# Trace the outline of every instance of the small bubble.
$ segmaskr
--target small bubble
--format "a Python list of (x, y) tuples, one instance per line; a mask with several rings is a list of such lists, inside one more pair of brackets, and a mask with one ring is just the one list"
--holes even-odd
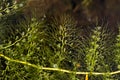
[(53, 67), (56, 68), (59, 66), (57, 64), (53, 64)]
[(23, 7), (23, 4), (19, 4), (19, 7)]

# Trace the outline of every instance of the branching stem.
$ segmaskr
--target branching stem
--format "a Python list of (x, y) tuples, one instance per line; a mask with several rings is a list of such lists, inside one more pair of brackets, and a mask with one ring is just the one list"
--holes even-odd
[(109, 72), (100, 72), (102, 73), (98, 72), (79, 72), (67, 70), (58, 68), (56, 68), (44, 67), (33, 64), (32, 64), (28, 62), (17, 60), (10, 58), (0, 53), (0, 57), (2, 57), (9, 61), (18, 63), (30, 66), (34, 68), (41, 69), (42, 70), (55, 71), (68, 73), (73, 74), (73, 73), (76, 74), (81, 75), (79, 74), (84, 75), (88, 74), (93, 75), (104, 75), (109, 74), (107, 75), (112, 75), (120, 73), (120, 70), (112, 72), (107, 73)]

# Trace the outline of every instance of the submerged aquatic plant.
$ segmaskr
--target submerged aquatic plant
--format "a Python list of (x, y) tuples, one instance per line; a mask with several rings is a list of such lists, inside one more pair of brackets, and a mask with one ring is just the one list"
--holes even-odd
[[(5, 57), (7, 60), (0, 58), (0, 64), (3, 64), (0, 68), (0, 79), (3, 80), (7, 79), (16, 80), (16, 79), (25, 80), (29, 79), (32, 80), (65, 80), (63, 79), (70, 80), (76, 80), (80, 79), (83, 80), (85, 77), (84, 75), (76, 75), (77, 70), (78, 71), (87, 71), (91, 72), (91, 73), (90, 77), (87, 72), (86, 74), (86, 80), (88, 79), (92, 80), (113, 79), (117, 76), (106, 75), (104, 76), (97, 76), (97, 77), (92, 75), (92, 72), (107, 72), (114, 71), (118, 69), (119, 71), (119, 33), (117, 37), (117, 42), (115, 46), (116, 37), (109, 29), (103, 26), (95, 26), (95, 28), (90, 30), (90, 35), (88, 36), (81, 36), (78, 31), (82, 31), (81, 30), (77, 30), (75, 20), (69, 15), (65, 15), (55, 18), (49, 18), (45, 16), (40, 18), (32, 17), (33, 18), (19, 20), (19, 23), (16, 23), (16, 25), (12, 25), (12, 27), (8, 28), (8, 32), (9, 30), (11, 34), (3, 33), (10, 37), (10, 39), (6, 38), (3, 39), (4, 41), (5, 42), (0, 44), (0, 57), (6, 56), (8, 57)], [(51, 67), (46, 69), (52, 69), (56, 71), (47, 71), (41, 69), (44, 67)], [(17, 62), (23, 61), (24, 64), (15, 63), (14, 59)], [(1, 24), (0, 26), (9, 25), (9, 24), (5, 23), (7, 24)], [(14, 63), (9, 60), (13, 59)], [(36, 66), (39, 66), (39, 69), (36, 68)], [(54, 72), (57, 71), (58, 70), (62, 72)], [(64, 73), (64, 71), (68, 72), (68, 73)], [(118, 75), (116, 79), (120, 77)], [(28, 66), (31, 65), (35, 67)], [(68, 70), (63, 70), (63, 69), (67, 69)], [(67, 74), (69, 73), (73, 73), (71, 74)], [(29, 65), (25, 65), (28, 64), (29, 62)], [(2, 27), (1, 30), (3, 29)], [(69, 70), (71, 71), (66, 71)]]

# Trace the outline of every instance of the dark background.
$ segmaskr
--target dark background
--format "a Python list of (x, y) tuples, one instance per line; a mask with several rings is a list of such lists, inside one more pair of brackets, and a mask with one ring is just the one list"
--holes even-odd
[(34, 11), (32, 10), (36, 11), (37, 16), (40, 16), (44, 14), (57, 16), (65, 13), (71, 14), (76, 19), (77, 23), (78, 26), (85, 25), (89, 25), (93, 23), (99, 22), (99, 21), (103, 23), (103, 22), (109, 24), (109, 26), (114, 27), (118, 24), (120, 20), (119, 16), (120, 12), (120, 0), (28, 0), (26, 7), (24, 11), (26, 15), (28, 15)]

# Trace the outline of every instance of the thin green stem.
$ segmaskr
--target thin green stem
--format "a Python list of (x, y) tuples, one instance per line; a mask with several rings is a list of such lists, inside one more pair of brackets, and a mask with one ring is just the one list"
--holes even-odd
[(17, 60), (10, 58), (0, 53), (0, 57), (2, 57), (9, 61), (18, 63), (30, 66), (34, 68), (36, 68), (42, 70), (55, 71), (67, 73), (72, 74), (74, 73), (75, 74), (81, 75), (79, 74), (84, 75), (88, 74), (93, 75), (106, 75), (106, 74), (110, 75), (119, 74), (120, 72), (120, 70), (112, 72), (100, 72), (102, 73), (96, 72), (77, 72), (63, 69), (57, 68), (44, 67), (33, 64), (32, 64), (28, 62)]

